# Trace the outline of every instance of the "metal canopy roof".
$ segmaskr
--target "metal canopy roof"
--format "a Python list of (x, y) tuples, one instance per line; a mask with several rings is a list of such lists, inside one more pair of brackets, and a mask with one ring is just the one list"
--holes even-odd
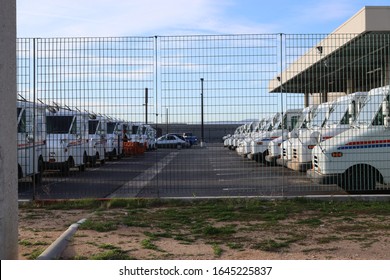
[[(388, 82), (390, 63), (390, 7), (365, 7), (360, 12), (334, 32), (321, 41), (302, 56), (286, 68), (286, 70), (269, 82), (269, 92), (308, 93), (333, 92), (348, 92), (360, 90), (365, 91)], [(360, 22), (364, 22), (359, 33), (341, 33), (349, 30), (356, 29)], [(378, 21), (379, 14), (384, 20), (386, 24), (373, 24), (372, 20)]]

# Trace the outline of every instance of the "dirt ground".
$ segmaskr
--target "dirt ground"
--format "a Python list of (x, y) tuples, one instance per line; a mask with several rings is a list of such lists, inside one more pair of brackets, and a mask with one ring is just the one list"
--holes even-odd
[[(386, 260), (390, 259), (390, 217), (386, 214), (374, 217), (368, 214), (360, 214), (350, 219), (342, 216), (315, 218), (318, 214), (308, 210), (304, 215), (292, 216), (287, 219), (281, 219), (274, 223), (267, 223), (257, 220), (227, 221), (213, 221), (211, 228), (217, 231), (202, 231), (204, 235), (191, 232), (184, 227), (179, 229), (172, 223), (173, 230), (163, 230), (170, 226), (156, 223), (136, 223), (128, 224), (118, 223), (114, 229), (100, 230), (80, 227), (60, 258), (65, 259), (128, 259), (149, 260), (153, 259), (166, 260), (185, 260), (189, 259), (206, 260), (255, 260), (259, 259), (278, 260), (325, 260), (329, 259), (338, 260)], [(38, 209), (20, 209), (19, 222), (19, 259), (34, 259), (54, 241), (72, 224), (84, 218), (96, 221), (113, 221), (113, 219), (131, 219), (131, 212), (124, 209), (111, 209), (104, 212), (104, 216), (91, 214), (91, 210), (50, 210)]]

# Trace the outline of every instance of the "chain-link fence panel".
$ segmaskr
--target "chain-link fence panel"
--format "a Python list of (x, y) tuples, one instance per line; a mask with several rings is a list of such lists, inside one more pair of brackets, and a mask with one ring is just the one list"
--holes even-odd
[(389, 34), (300, 34), (261, 34), (252, 35), (175, 36), (147, 37), (18, 39), (18, 144), (19, 194), (21, 198), (50, 199), (134, 197), (211, 197), (331, 195), (361, 192), (386, 192), (388, 180), (389, 116)]

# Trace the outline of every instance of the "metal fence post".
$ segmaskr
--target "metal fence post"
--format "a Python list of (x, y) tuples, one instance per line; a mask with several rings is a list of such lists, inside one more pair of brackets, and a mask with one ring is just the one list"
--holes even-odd
[(200, 142), (201, 147), (204, 147), (205, 143), (204, 142), (204, 99), (203, 92), (204, 86), (203, 88), (204, 82), (204, 78), (200, 78), (201, 86), (201, 144)]

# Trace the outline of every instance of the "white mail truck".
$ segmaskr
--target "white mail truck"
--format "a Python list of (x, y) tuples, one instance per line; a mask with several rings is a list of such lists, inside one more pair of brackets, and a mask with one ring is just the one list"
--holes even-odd
[(31, 102), (25, 100), (17, 101), (17, 150), (18, 172), (18, 178), (20, 179), (26, 177), (32, 177), (35, 183), (37, 184), (41, 183), (43, 174), (45, 167), (44, 163), (46, 159), (45, 151), (46, 143), (46, 123), (45, 114), (46, 106), (44, 105)]
[(338, 98), (330, 103), (330, 108), (325, 119), (324, 125), (310, 126), (309, 129), (300, 134), (298, 139), (292, 144), (292, 158), (290, 168), (297, 171), (306, 171), (312, 167), (312, 162), (311, 153), (317, 142), (319, 137), (321, 137), (320, 141), (329, 139), (350, 128), (350, 123), (354, 121), (359, 111), (367, 96), (367, 92), (356, 92)]
[(47, 138), (45, 158), (45, 168), (47, 169), (60, 170), (65, 175), (69, 175), (70, 168), (74, 167), (78, 167), (80, 171), (84, 171), (88, 160), (88, 114), (86, 113), (71, 109), (67, 107), (49, 106), (46, 112), (46, 126)]
[(375, 189), (378, 182), (384, 184), (390, 183), (390, 166), (389, 162), (390, 154), (390, 125), (389, 86), (386, 86), (370, 90), (363, 106), (355, 121), (349, 129), (330, 139), (318, 143), (314, 148), (312, 152), (313, 169), (307, 170), (307, 176), (318, 183), (329, 184), (336, 184), (349, 192), (358, 192), (371, 191)]

